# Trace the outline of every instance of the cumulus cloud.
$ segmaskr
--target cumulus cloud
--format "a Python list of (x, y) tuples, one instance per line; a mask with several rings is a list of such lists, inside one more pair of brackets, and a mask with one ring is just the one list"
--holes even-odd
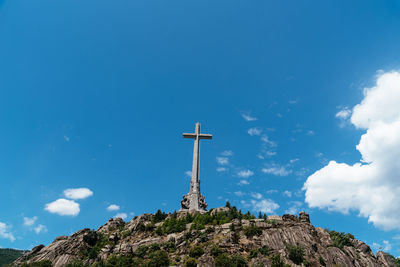
[(220, 165), (225, 165), (229, 164), (229, 158), (225, 157), (216, 157), (217, 163)]
[(285, 166), (276, 165), (272, 165), (272, 166), (266, 168), (262, 168), (262, 172), (267, 174), (271, 174), (277, 176), (286, 176), (290, 174), (291, 174), (292, 171), (287, 169)]
[(3, 238), (8, 239), (12, 242), (16, 241), (14, 236), (9, 230), (11, 227), (8, 225), (2, 222), (0, 222), (0, 237)]
[(24, 222), (25, 227), (26, 226), (30, 226), (34, 225), (37, 219), (37, 216), (35, 216), (31, 218), (27, 217), (25, 217), (23, 218)]
[(126, 214), (128, 213), (118, 213), (113, 217), (116, 218), (122, 218), (124, 221), (126, 219), (128, 215)]
[(115, 204), (112, 204), (107, 207), (107, 211), (118, 211), (120, 208), (121, 207)]
[(254, 212), (255, 210), (256, 212), (260, 211), (263, 213), (274, 213), (279, 207), (279, 205), (272, 200), (270, 199), (260, 199), (256, 200), (250, 200), (250, 203)]
[(248, 129), (248, 134), (251, 136), (259, 136), (261, 134), (262, 130), (256, 127)]
[(60, 198), (62, 199), (57, 199), (56, 201), (49, 203), (45, 205), (45, 210), (51, 213), (54, 213), (63, 216), (75, 216), (79, 214), (80, 210), (80, 205), (73, 200), (69, 200)]
[(241, 114), (243, 118), (247, 121), (255, 121), (258, 119), (254, 117), (253, 117), (248, 113), (243, 113)]
[(250, 170), (242, 170), (238, 172), (237, 175), (238, 177), (242, 178), (246, 178), (250, 177), (254, 175), (254, 172)]
[(46, 226), (45, 226), (41, 224), (37, 225), (35, 228), (34, 226), (34, 230), (36, 234), (43, 233), (47, 232), (47, 230)]
[(76, 200), (80, 199), (84, 199), (93, 195), (93, 193), (90, 189), (86, 188), (70, 188), (72, 189), (67, 189), (63, 192), (65, 197), (67, 198)]
[(400, 229), (400, 181), (399, 177), (400, 169), (400, 122), (400, 73), (396, 72), (382, 73), (377, 79), (375, 87), (364, 89), (364, 99), (352, 109), (350, 121), (355, 127), (366, 131), (361, 137), (359, 143), (356, 147), (361, 155), (360, 161), (353, 164), (341, 163), (330, 161), (326, 166), (309, 176), (303, 187), (305, 191), (306, 201), (310, 207), (317, 207), (340, 212), (345, 214), (352, 210), (358, 211), (360, 216), (365, 217), (376, 226), (385, 230)]

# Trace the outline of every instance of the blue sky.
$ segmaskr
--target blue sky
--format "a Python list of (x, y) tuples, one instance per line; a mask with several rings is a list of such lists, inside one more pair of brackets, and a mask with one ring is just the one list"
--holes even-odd
[[(353, 165), (368, 154), (356, 149), (361, 137), (375, 125), (364, 125), (353, 108), (367, 98), (364, 88), (374, 88), (378, 81), (399, 68), (400, 58), (400, 4), (395, 1), (163, 1), (48, 0), (0, 0), (0, 178), (0, 246), (27, 249), (41, 243), (48, 244), (60, 235), (68, 235), (84, 227), (96, 228), (118, 213), (128, 218), (160, 209), (171, 211), (179, 209), (182, 196), (188, 192), (193, 147), (192, 140), (183, 140), (181, 133), (194, 131), (195, 122), (202, 122), (202, 132), (213, 134), (214, 139), (201, 141), (201, 189), (210, 207), (222, 206), (228, 200), (239, 208), (257, 213), (261, 209), (273, 215), (302, 210), (309, 211), (313, 225), (352, 233), (376, 249), (380, 247), (395, 255), (400, 255), (400, 238), (398, 228), (387, 225), (397, 223), (398, 205), (393, 209), (370, 208), (364, 206), (360, 190), (371, 181), (380, 182), (376, 175), (365, 182), (346, 184), (358, 178)], [(385, 173), (384, 185), (396, 192), (400, 186), (393, 175)], [(342, 176), (336, 174), (336, 164), (327, 166), (330, 161), (348, 164)], [(339, 184), (351, 189), (346, 196), (323, 186), (332, 185), (335, 190), (342, 191)], [(399, 89), (396, 75), (388, 82)], [(395, 170), (389, 157), (383, 166)], [(385, 93), (385, 84), (376, 90)], [(327, 192), (323, 198), (314, 192)], [(395, 108), (387, 113), (400, 114)], [(87, 188), (79, 191), (65, 189)], [(349, 178), (341, 183), (343, 175)]]

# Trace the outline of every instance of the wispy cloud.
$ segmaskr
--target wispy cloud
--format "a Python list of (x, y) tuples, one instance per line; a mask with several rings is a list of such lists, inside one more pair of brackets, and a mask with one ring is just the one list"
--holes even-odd
[(350, 115), (351, 117), (352, 111), (347, 107), (338, 107), (342, 109), (334, 115), (338, 120), (339, 118), (339, 127), (342, 128), (346, 126), (346, 125), (349, 121)]
[(257, 212), (260, 211), (263, 213), (268, 213), (270, 214), (275, 212), (280, 206), (272, 200), (270, 199), (259, 199), (257, 200), (250, 200), (250, 203), (253, 210)]
[(36, 234), (44, 233), (47, 232), (47, 227), (41, 224), (38, 224), (35, 228), (34, 226), (34, 230)]
[(225, 157), (216, 157), (216, 160), (219, 165), (225, 165), (229, 164), (229, 158)]
[(292, 192), (287, 190), (285, 190), (282, 194), (287, 197), (291, 198), (292, 196)]
[(187, 177), (191, 177), (192, 175), (192, 171), (186, 171), (185, 174)]
[(263, 168), (262, 171), (263, 173), (270, 174), (277, 176), (286, 176), (292, 173), (292, 171), (287, 169), (286, 168), (285, 166), (275, 165), (272, 166), (267, 168)]
[(247, 185), (251, 184), (246, 180), (240, 180), (238, 184), (240, 186)]
[(245, 195), (245, 193), (241, 191), (238, 191), (234, 192), (235, 195), (239, 197), (241, 197)]
[(226, 151), (221, 152), (221, 155), (225, 157), (228, 157), (233, 156), (233, 151), (229, 150), (224, 150)]
[(256, 127), (248, 129), (248, 134), (251, 136), (259, 136), (262, 132), (263, 131), (259, 128)]
[(285, 213), (294, 215), (298, 214), (299, 210), (299, 209), (302, 205), (303, 203), (299, 201), (291, 201), (287, 203), (289, 204), (288, 210), (287, 208), (285, 211)]
[(219, 167), (215, 170), (217, 170), (217, 172), (223, 172), (227, 171), (227, 168), (223, 167)]
[(241, 116), (247, 121), (256, 121), (257, 119), (257, 118), (252, 116), (248, 113), (242, 113)]
[(246, 178), (250, 177), (254, 175), (254, 172), (250, 170), (242, 170), (238, 172), (237, 175), (238, 177), (242, 178)]
[(267, 135), (263, 135), (261, 138), (261, 141), (268, 145), (268, 146), (272, 147), (276, 147), (277, 145), (277, 143), (273, 141), (271, 141)]
[(258, 199), (262, 199), (262, 194), (254, 192), (253, 192), (250, 194), (252, 198)]
[(37, 220), (37, 216), (34, 216), (30, 218), (29, 217), (25, 217), (23, 218), (24, 222), (25, 227), (26, 226), (30, 226), (34, 225)]
[(124, 220), (128, 217), (127, 213), (118, 213), (113, 217), (116, 218), (122, 218)]

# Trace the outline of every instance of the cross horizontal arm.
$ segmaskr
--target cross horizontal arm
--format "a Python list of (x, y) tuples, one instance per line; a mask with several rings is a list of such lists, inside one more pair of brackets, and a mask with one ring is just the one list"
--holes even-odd
[(212, 135), (210, 134), (200, 134), (199, 137), (201, 139), (212, 139)]
[(196, 134), (188, 133), (183, 133), (183, 137), (186, 138), (196, 138)]

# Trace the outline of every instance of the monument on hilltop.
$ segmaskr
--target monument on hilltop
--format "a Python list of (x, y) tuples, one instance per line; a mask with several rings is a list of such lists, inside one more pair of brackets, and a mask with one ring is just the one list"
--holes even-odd
[(199, 166), (200, 156), (200, 139), (212, 139), (212, 134), (200, 134), (200, 124), (201, 123), (197, 122), (195, 128), (195, 133), (184, 133), (183, 136), (185, 138), (190, 138), (194, 139), (193, 163), (192, 168), (192, 175), (190, 185), (190, 189), (188, 194), (183, 196), (183, 200), (181, 202), (181, 211), (206, 211), (207, 204), (203, 195), (201, 195), (200, 190)]

